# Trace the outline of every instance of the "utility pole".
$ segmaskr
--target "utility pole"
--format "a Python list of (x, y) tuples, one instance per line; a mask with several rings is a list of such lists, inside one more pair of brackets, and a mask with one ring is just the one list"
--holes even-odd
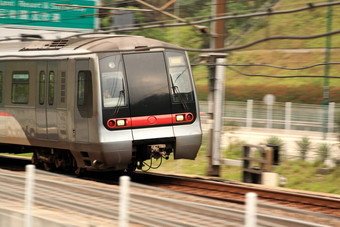
[[(208, 154), (209, 160), (209, 164), (208, 168), (207, 175), (212, 176), (220, 176), (220, 161), (221, 157), (220, 146), (221, 133), (223, 125), (222, 121), (224, 94), (224, 82), (225, 70), (223, 65), (215, 66), (215, 64), (225, 64), (225, 60), (226, 54), (220, 53), (210, 53), (208, 58), (210, 63), (213, 63), (209, 70), (210, 74), (210, 78), (209, 80), (210, 84), (209, 88), (208, 105), (208, 109), (210, 121), (209, 139)], [(225, 29), (225, 20), (219, 20), (212, 23), (211, 32), (210, 48), (215, 49), (224, 47)], [(226, 4), (226, 0), (212, 0), (212, 17), (222, 16), (225, 14)]]

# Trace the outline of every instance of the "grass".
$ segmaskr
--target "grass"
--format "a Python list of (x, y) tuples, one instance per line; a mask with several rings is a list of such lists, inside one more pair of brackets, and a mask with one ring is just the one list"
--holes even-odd
[[(288, 181), (285, 187), (287, 188), (327, 193), (340, 194), (340, 166), (335, 167), (327, 174), (323, 175), (318, 173), (318, 169), (325, 167), (318, 162), (308, 162), (299, 160), (287, 161), (285, 160), (280, 163), (280, 165), (275, 167), (273, 171), (280, 175), (286, 177)], [(208, 160), (206, 151), (208, 146), (204, 142), (197, 156), (196, 160), (173, 160), (173, 157), (163, 163), (159, 169), (153, 170), (150, 172), (158, 172), (178, 174), (189, 174), (203, 176), (207, 176)], [(221, 178), (237, 181), (242, 181), (242, 171), (241, 167), (221, 165), (220, 170), (220, 174)], [(242, 158), (242, 147), (244, 143), (243, 141), (233, 141), (235, 142), (224, 151), (223, 156), (233, 159), (238, 159)]]

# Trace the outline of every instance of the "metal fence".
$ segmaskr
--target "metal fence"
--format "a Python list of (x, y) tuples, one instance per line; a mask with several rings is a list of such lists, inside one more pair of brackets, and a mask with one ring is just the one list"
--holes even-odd
[(68, 226), (145, 226), (182, 226), (186, 227), (199, 226), (242, 226), (244, 223), (249, 226), (275, 226), (324, 226), (317, 224), (285, 217), (262, 213), (256, 207), (256, 199), (252, 193), (246, 207), (238, 205), (229, 205), (216, 201), (174, 192), (149, 186), (126, 182), (121, 187), (84, 180), (33, 169), (33, 166), (26, 166), (26, 175), (21, 172), (17, 172), (0, 169), (0, 227), (35, 226), (63, 227)]
[[(337, 127), (335, 120), (340, 113), (340, 105), (333, 103), (331, 103), (327, 106), (315, 104), (285, 103), (276, 102), (271, 106), (266, 105), (264, 102), (248, 100), (247, 102), (226, 101), (224, 107), (224, 115), (223, 120), (225, 125), (255, 128), (266, 128), (281, 129), (298, 130), (322, 132), (326, 130), (328, 132), (334, 132)], [(200, 104), (200, 109), (201, 113), (208, 113), (208, 102), (201, 101)], [(203, 120), (208, 117), (203, 115)]]

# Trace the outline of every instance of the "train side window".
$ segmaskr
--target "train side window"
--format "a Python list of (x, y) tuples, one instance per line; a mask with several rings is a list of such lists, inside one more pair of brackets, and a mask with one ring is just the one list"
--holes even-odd
[(27, 104), (29, 99), (29, 73), (27, 72), (13, 72), (12, 77), (12, 86), (11, 99), (12, 103), (19, 104)]
[(46, 78), (45, 71), (40, 71), (39, 76), (39, 104), (42, 105), (45, 103), (45, 88), (46, 84), (45, 86)]
[(50, 71), (49, 74), (49, 79), (48, 96), (48, 103), (49, 105), (53, 105), (54, 103), (54, 98), (55, 82), (55, 75), (54, 71)]
[(1, 70), (0, 73), (0, 103), (2, 103), (2, 94), (3, 88), (2, 90), (3, 84), (3, 74)]
[(78, 75), (78, 83), (77, 100), (77, 105), (80, 106), (86, 105), (85, 104), (85, 85), (86, 75), (84, 71), (80, 71)]
[(93, 100), (92, 95), (92, 78), (91, 71), (79, 71), (78, 76), (77, 97), (77, 103), (78, 109), (82, 117), (91, 117), (92, 115), (92, 104)]

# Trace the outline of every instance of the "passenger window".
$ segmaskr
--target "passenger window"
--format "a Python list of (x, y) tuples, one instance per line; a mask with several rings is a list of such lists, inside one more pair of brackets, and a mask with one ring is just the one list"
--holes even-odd
[(89, 98), (90, 94), (92, 98), (92, 94), (91, 73), (90, 71), (79, 71), (78, 76), (78, 81), (77, 100), (77, 104), (78, 106), (82, 106), (87, 105), (87, 101), (90, 97)]
[(50, 71), (49, 74), (49, 79), (48, 96), (48, 103), (49, 105), (53, 105), (54, 103), (54, 97), (55, 81), (55, 75), (54, 71)]
[(12, 86), (11, 99), (12, 103), (19, 104), (27, 104), (29, 99), (29, 73), (27, 72), (14, 72), (12, 76)]
[(2, 94), (3, 80), (3, 75), (1, 70), (0, 73), (0, 103), (2, 103)]
[(92, 106), (93, 100), (92, 95), (93, 97), (92, 90), (92, 76), (90, 71), (79, 71), (78, 76), (77, 97), (77, 105), (80, 115), (84, 118), (88, 118), (92, 117), (92, 111), (93, 107)]
[(46, 76), (44, 71), (41, 71), (39, 75), (39, 104), (42, 105), (45, 103), (45, 86)]

